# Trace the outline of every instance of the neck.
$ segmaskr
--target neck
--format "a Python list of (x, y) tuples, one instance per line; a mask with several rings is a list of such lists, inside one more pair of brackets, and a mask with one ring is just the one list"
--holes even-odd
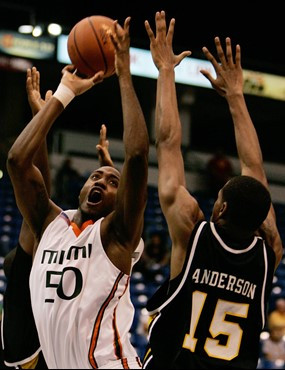
[(247, 240), (253, 237), (254, 233), (247, 231), (241, 229), (235, 226), (236, 225), (228, 224), (224, 219), (220, 219), (215, 223), (217, 226), (225, 236), (229, 238), (238, 241), (236, 242)]
[(90, 215), (90, 214), (83, 213), (79, 208), (74, 215), (72, 222), (74, 223), (80, 228), (87, 222), (91, 220), (93, 224), (96, 220), (97, 221), (98, 218)]

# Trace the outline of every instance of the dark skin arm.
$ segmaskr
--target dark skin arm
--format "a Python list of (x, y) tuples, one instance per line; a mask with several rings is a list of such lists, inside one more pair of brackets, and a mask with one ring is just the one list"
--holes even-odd
[[(206, 57), (212, 64), (218, 77), (214, 78), (207, 70), (201, 70), (201, 72), (210, 82), (216, 91), (227, 100), (230, 112), (233, 120), (236, 144), (241, 167), (241, 174), (253, 177), (262, 182), (265, 187), (269, 188), (267, 179), (263, 164), (263, 157), (256, 131), (247, 108), (243, 92), (243, 77), (241, 63), (241, 50), (239, 45), (236, 45), (235, 52), (235, 58), (234, 60), (230, 38), (226, 38), (226, 44), (225, 53), (221, 45), (220, 39), (216, 36), (215, 41), (216, 49), (221, 65), (205, 46), (203, 50)], [(262, 235), (275, 252), (276, 260), (275, 269), (278, 265), (283, 255), (283, 248), (281, 238), (278, 231), (276, 223), (276, 216), (272, 204), (267, 217), (259, 231), (260, 235)]]
[(203, 214), (198, 205), (196, 200), (189, 192), (186, 187), (183, 157), (181, 151), (181, 141), (182, 131), (178, 108), (175, 84), (175, 68), (185, 57), (190, 55), (191, 51), (185, 51), (178, 55), (173, 54), (172, 44), (175, 20), (171, 19), (168, 30), (166, 26), (165, 11), (156, 12), (155, 20), (156, 24), (156, 35), (154, 35), (147, 20), (145, 23), (146, 30), (150, 39), (150, 48), (153, 60), (159, 72), (157, 83), (157, 89), (155, 123), (156, 141), (158, 164), (158, 187), (160, 203), (164, 214), (166, 218), (172, 243), (171, 254), (171, 278), (176, 277), (181, 271), (185, 258), (189, 239), (196, 223), (203, 218)]
[[(35, 67), (27, 70), (26, 88), (29, 104), (34, 117), (52, 96), (52, 91), (48, 90), (45, 95), (45, 99), (42, 99), (40, 91), (40, 73)], [(45, 140), (39, 148), (34, 159), (34, 164), (40, 171), (43, 177), (49, 197), (51, 193), (51, 182), (48, 155), (47, 144)], [(100, 138), (97, 147), (99, 161), (101, 166), (114, 166), (109, 151), (109, 142), (107, 139), (107, 129), (105, 125), (102, 125), (100, 131)], [(35, 241), (34, 236), (27, 224), (23, 220), (19, 235), (19, 241), (21, 246), (27, 254), (32, 255)]]
[[(48, 90), (45, 95), (45, 99), (41, 99), (40, 86), (40, 74), (36, 67), (32, 67), (32, 69), (27, 69), (26, 89), (28, 100), (33, 116), (35, 116), (44, 105), (52, 96), (52, 91)], [(37, 151), (37, 152), (34, 158), (34, 165), (39, 169), (43, 176), (44, 181), (47, 189), (48, 194), (50, 195), (51, 187), (50, 171), (49, 168), (47, 144), (45, 140)], [(25, 221), (23, 221), (21, 227), (19, 235), (19, 240), (20, 244), (23, 249), (27, 254), (32, 255), (33, 253), (35, 239), (33, 234), (28, 226)]]
[(149, 141), (147, 129), (143, 113), (134, 88), (130, 71), (130, 56), (129, 52), (130, 44), (129, 28), (130, 24), (130, 16), (125, 20), (123, 29), (115, 22), (114, 27), (114, 31), (111, 35), (115, 48), (115, 65), (120, 87), (124, 129), (123, 138), (125, 153), (125, 157), (118, 190), (115, 211), (105, 218), (102, 223), (101, 232), (102, 241), (107, 254), (114, 264), (123, 272), (129, 273), (131, 264), (131, 256), (138, 244), (142, 234), (144, 218), (144, 212), (146, 204), (147, 196), (148, 153), (149, 147)]
[[(38, 168), (34, 165), (34, 159), (38, 149), (44, 142), (50, 129), (58, 117), (63, 112), (64, 108), (61, 102), (53, 96), (33, 118), (20, 134), (13, 145), (8, 154), (7, 167), (13, 186), (16, 199), (17, 205), (26, 222), (35, 236), (36, 240), (40, 238), (47, 225), (60, 213), (61, 209), (52, 202), (49, 197), (49, 193), (42, 174)], [(63, 75), (61, 82), (71, 90), (76, 95), (80, 95), (95, 85), (103, 80), (103, 75), (102, 70), (89, 79), (84, 79), (74, 74), (74, 66), (70, 65), (63, 68)]]

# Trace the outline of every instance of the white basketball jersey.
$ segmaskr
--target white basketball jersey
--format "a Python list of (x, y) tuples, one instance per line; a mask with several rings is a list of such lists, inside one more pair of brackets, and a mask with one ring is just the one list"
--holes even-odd
[[(42, 237), (36, 253), (30, 277), (30, 285), (32, 306), (41, 346), (48, 368), (71, 369), (96, 368), (105, 367), (108, 363), (131, 367), (136, 368), (134, 364), (128, 366), (128, 360), (137, 362), (138, 356), (129, 339), (129, 332), (134, 318), (134, 307), (131, 302), (129, 288), (130, 276), (123, 273), (110, 261), (103, 248), (100, 235), (100, 226), (103, 218), (85, 228), (80, 235), (76, 236), (70, 223), (76, 210), (70, 210), (61, 213), (54, 221), (49, 224)], [(140, 258), (144, 245), (142, 238), (132, 258), (132, 266)]]

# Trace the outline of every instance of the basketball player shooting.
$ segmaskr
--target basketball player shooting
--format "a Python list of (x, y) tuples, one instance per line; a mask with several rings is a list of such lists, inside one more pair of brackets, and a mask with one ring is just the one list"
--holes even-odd
[(93, 171), (80, 192), (78, 209), (64, 211), (50, 200), (41, 174), (33, 164), (33, 158), (39, 145), (45, 138), (53, 124), (73, 98), (85, 92), (103, 80), (103, 71), (98, 72), (90, 78), (83, 78), (73, 73), (73, 66), (65, 66), (59, 86), (53, 96), (23, 130), (9, 151), (7, 165), (19, 209), (38, 242), (35, 248), (30, 280), (31, 299), (34, 316), (41, 346), (48, 368), (141, 368), (140, 361), (134, 348), (130, 343), (129, 332), (134, 316), (134, 308), (130, 300), (129, 283), (133, 264), (137, 261), (143, 251), (143, 242), (141, 238), (146, 202), (149, 140), (144, 116), (133, 86), (130, 70), (130, 42), (129, 31), (130, 17), (125, 20), (123, 29), (115, 23), (112, 38), (115, 48), (116, 71), (121, 93), (124, 133), (125, 159), (121, 173), (115, 167), (103, 166)]

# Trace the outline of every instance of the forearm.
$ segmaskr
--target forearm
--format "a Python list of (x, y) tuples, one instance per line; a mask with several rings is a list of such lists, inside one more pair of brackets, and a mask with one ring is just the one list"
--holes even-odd
[(246, 174), (257, 177), (262, 181), (266, 181), (263, 166), (263, 158), (256, 130), (249, 114), (243, 94), (239, 92), (239, 94), (228, 96), (227, 100), (234, 124), (234, 128), (237, 150), (241, 165), (242, 174)]
[(125, 148), (126, 154), (132, 156), (143, 155), (148, 155), (149, 141), (147, 128), (142, 110), (133, 85), (132, 80), (130, 73), (126, 73), (120, 76), (119, 80), (121, 95), (123, 118), (124, 129), (123, 140)]
[(125, 152), (125, 158), (117, 194), (117, 200), (114, 225), (123, 240), (131, 246), (136, 246), (142, 233), (143, 225), (143, 216), (146, 204), (147, 196), (148, 158), (149, 142), (147, 129), (143, 114), (132, 83), (131, 76), (127, 73), (119, 77), (122, 105), (124, 130), (123, 137)]
[(60, 114), (63, 110), (63, 105), (55, 98), (51, 98), (50, 100), (30, 122), (24, 129), (18, 137), (11, 148), (9, 152), (8, 161), (8, 165), (13, 165), (20, 166), (24, 170), (25, 166), (31, 164), (37, 151), (43, 143), (49, 131), (56, 119)]
[(179, 147), (180, 151), (181, 139), (181, 126), (177, 102), (176, 90), (175, 85), (175, 74), (174, 69), (171, 68), (167, 69), (161, 69), (159, 73), (157, 84), (157, 102), (155, 118), (155, 127), (157, 144), (159, 145), (162, 143), (167, 144), (167, 143), (171, 146)]
[(184, 170), (184, 163), (181, 151), (181, 132), (182, 132), (177, 100), (175, 84), (175, 74), (174, 69), (170, 68), (160, 69), (157, 85), (157, 96), (155, 124), (156, 137), (159, 171), (159, 187), (167, 198), (169, 194), (176, 194), (178, 186), (186, 186)]

